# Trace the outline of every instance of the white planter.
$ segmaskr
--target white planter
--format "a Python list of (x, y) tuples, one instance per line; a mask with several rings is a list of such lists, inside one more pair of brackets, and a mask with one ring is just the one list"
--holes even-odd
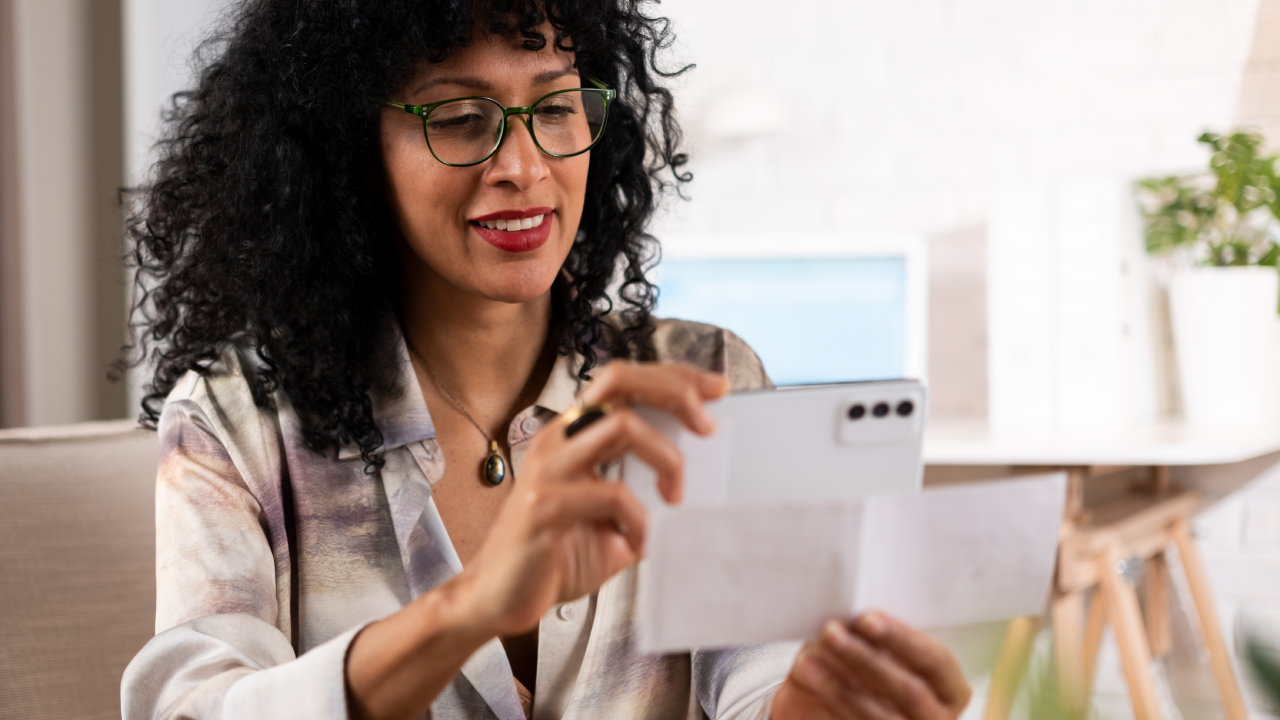
[(1253, 425), (1280, 419), (1280, 387), (1276, 351), (1277, 299), (1280, 295), (1280, 274), (1272, 267), (1206, 267), (1176, 272), (1169, 281), (1169, 299), (1184, 417), (1190, 425), (1217, 427)]

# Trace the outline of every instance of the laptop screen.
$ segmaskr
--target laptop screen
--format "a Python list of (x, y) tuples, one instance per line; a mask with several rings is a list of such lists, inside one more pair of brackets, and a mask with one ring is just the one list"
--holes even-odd
[(664, 259), (653, 276), (660, 288), (656, 316), (711, 323), (733, 331), (755, 349), (775, 384), (786, 385), (898, 378), (906, 375), (906, 260), (900, 256), (862, 256), (821, 258)]

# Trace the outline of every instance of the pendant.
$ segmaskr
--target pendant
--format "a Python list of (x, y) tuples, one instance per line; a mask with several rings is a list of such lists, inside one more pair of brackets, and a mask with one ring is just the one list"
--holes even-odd
[(489, 485), (495, 487), (503, 483), (507, 473), (506, 462), (498, 452), (498, 446), (496, 441), (491, 441), (491, 453), (484, 462), (483, 471), (484, 478)]

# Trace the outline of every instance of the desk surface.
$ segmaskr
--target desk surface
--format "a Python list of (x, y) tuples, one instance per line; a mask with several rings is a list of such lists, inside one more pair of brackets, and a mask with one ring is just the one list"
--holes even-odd
[(994, 432), (983, 423), (960, 423), (941, 421), (930, 423), (925, 435), (924, 460), (929, 465), (1024, 465), (1036, 466), (1139, 465), (1208, 465), (1236, 463), (1280, 451), (1280, 424), (1232, 429), (1195, 428), (1174, 421), (1116, 430)]

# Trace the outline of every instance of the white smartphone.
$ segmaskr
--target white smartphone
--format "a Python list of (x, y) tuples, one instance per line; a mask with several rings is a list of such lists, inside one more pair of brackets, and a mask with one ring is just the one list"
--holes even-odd
[[(916, 380), (890, 380), (794, 387), (737, 393), (707, 404), (719, 425), (716, 434), (705, 439), (687, 431), (672, 414), (647, 408), (637, 408), (642, 415), (676, 443), (685, 457), (685, 496), (681, 506), (776, 506), (851, 501), (873, 494), (919, 490), (922, 479), (922, 444), (928, 397), (926, 385)], [(652, 512), (668, 507), (656, 490), (656, 473), (631, 453), (623, 460), (623, 480)]]

